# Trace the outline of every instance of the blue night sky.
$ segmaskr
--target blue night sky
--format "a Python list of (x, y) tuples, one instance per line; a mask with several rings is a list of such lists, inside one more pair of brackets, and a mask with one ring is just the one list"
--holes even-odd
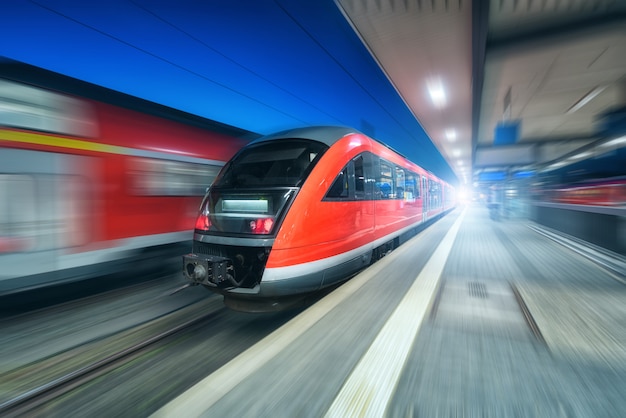
[(316, 125), (349, 125), (386, 143), (420, 165), (448, 181), (457, 183), (453, 173), (332, 0), (303, 1), (299, 0), (196, 1), (112, 0), (100, 2), (57, 0), (14, 0), (0, 4), (0, 56), (31, 64), (203, 117), (261, 134), (266, 134), (294, 127)]

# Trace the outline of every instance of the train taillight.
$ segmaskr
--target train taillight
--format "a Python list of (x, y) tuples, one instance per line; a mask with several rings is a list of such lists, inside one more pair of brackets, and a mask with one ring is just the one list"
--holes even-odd
[(195, 227), (195, 229), (199, 230), (208, 231), (211, 225), (211, 221), (210, 220), (207, 212), (203, 211), (199, 214), (199, 215), (196, 220)]
[(261, 219), (251, 220), (249, 223), (250, 231), (255, 234), (269, 234), (272, 230), (275, 221), (271, 218), (259, 218)]

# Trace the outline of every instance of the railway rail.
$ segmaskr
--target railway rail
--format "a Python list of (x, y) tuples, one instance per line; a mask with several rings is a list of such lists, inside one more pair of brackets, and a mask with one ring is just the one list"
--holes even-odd
[(173, 336), (184, 332), (213, 319), (226, 309), (216, 298), (193, 303), (175, 311), (134, 327), (54, 355), (15, 370), (6, 373), (2, 376), (3, 386), (8, 389), (4, 395), (0, 394), (0, 415), (9, 417), (30, 414), (41, 408), (47, 403), (72, 390), (91, 381), (112, 370), (122, 367), (146, 351), (152, 349)]

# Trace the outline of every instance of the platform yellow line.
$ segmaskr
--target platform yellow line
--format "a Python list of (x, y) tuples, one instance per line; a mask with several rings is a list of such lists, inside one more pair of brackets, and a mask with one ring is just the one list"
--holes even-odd
[(383, 417), (389, 401), (394, 392), (406, 360), (423, 321), (434, 299), (436, 288), (466, 211), (465, 209), (446, 235), (416, 279), (411, 287), (382, 329), (366, 353), (361, 359), (347, 380), (325, 416), (331, 418), (342, 417)]

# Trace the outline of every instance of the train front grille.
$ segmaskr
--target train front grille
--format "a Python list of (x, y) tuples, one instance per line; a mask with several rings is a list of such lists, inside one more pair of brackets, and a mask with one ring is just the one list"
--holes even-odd
[(200, 254), (204, 255), (213, 256), (227, 257), (227, 251), (224, 250), (224, 246), (219, 246), (219, 245), (203, 243), (203, 242), (194, 241), (192, 247), (192, 252), (196, 254)]

